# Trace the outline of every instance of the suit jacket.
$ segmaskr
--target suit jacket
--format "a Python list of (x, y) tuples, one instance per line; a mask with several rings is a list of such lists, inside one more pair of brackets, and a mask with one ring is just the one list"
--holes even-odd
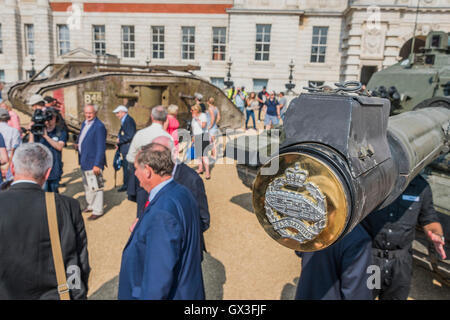
[(125, 158), (130, 146), (130, 144), (136, 132), (136, 124), (133, 118), (129, 115), (127, 115), (123, 123), (120, 128), (118, 136), (119, 140), (118, 147), (119, 145), (119, 151), (123, 156)]
[[(5, 299), (60, 299), (57, 290), (57, 284), (49, 233), (44, 192), (40, 186), (32, 183), (22, 182), (11, 186), (9, 190), (0, 192), (0, 300)], [(69, 266), (78, 266), (80, 273), (80, 289), (70, 289), (71, 299), (86, 299), (88, 288), (89, 267), (86, 232), (79, 204), (77, 200), (55, 193), (58, 222), (63, 258), (69, 284), (77, 271)]]
[[(81, 152), (79, 152), (79, 162), (83, 171), (91, 170), (95, 165), (103, 170), (106, 163), (106, 158), (105, 154), (106, 146), (106, 129), (103, 123), (97, 118), (95, 118), (93, 123), (82, 142), (81, 148)], [(82, 131), (85, 125), (85, 122), (83, 122), (80, 133)], [(79, 143), (79, 136), (77, 139), (77, 143)]]
[(206, 250), (203, 233), (209, 228), (210, 224), (210, 215), (209, 211), (207, 198), (205, 189), (203, 181), (197, 172), (185, 164), (183, 163), (178, 163), (176, 169), (173, 179), (180, 184), (185, 186), (189, 190), (191, 191), (198, 204), (200, 217), (202, 235), (201, 233), (201, 246), (202, 250)]
[(172, 180), (158, 192), (137, 223), (123, 252), (119, 281), (118, 298), (127, 300), (138, 299), (169, 299), (196, 300), (205, 298), (201, 267), (200, 226), (198, 207), (191, 193), (184, 187)]

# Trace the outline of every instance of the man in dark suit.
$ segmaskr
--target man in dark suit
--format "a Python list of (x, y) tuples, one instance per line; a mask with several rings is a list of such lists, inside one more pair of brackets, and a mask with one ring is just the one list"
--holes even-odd
[[(47, 219), (45, 194), (42, 188), (51, 171), (52, 161), (52, 154), (44, 145), (37, 143), (22, 144), (16, 151), (12, 163), (12, 172), (14, 176), (14, 181), (9, 190), (0, 192), (0, 287), (0, 300), (7, 299), (59, 299), (58, 288)], [(67, 281), (70, 295), (72, 299), (86, 299), (88, 288), (89, 267), (86, 232), (79, 204), (76, 200), (59, 194), (55, 194), (57, 216), (63, 259), (67, 275)]]
[(136, 124), (133, 118), (128, 115), (128, 110), (124, 105), (120, 105), (113, 111), (120, 120), (121, 122), (121, 127), (118, 134), (117, 143), (117, 147), (122, 156), (123, 180), (123, 186), (118, 189), (119, 192), (123, 192), (127, 191), (128, 179), (128, 163), (126, 159), (131, 142), (133, 138), (136, 133)]
[(75, 146), (78, 150), (79, 156), (79, 162), (81, 166), (84, 189), (88, 206), (83, 212), (93, 212), (88, 220), (97, 220), (103, 213), (103, 182), (102, 171), (106, 162), (105, 152), (106, 148), (106, 129), (104, 125), (96, 116), (98, 110), (97, 106), (89, 105), (85, 105), (84, 112), (86, 120), (83, 122), (80, 133)]
[(170, 150), (160, 144), (152, 143), (143, 147), (138, 153), (135, 159), (135, 173), (142, 187), (150, 194), (144, 212), (137, 223), (123, 252), (119, 281), (118, 298), (127, 300), (134, 299), (176, 299), (189, 300), (205, 298), (201, 266), (200, 229), (198, 206), (190, 191), (173, 180), (172, 173), (174, 165), (172, 159)]
[[(206, 251), (206, 248), (203, 233), (210, 227), (210, 216), (205, 188), (203, 181), (198, 173), (193, 169), (181, 162), (177, 161), (174, 151), (172, 149), (172, 157), (175, 164), (172, 175), (175, 181), (190, 190), (197, 202), (199, 207), (200, 220), (201, 224), (201, 245), (202, 251)], [(154, 143), (158, 143), (170, 149), (172, 148), (171, 140), (165, 136), (160, 136), (153, 140)]]

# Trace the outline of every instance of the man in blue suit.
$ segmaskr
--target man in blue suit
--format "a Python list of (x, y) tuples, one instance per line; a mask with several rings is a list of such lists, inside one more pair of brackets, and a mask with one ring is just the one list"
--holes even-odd
[(119, 281), (118, 298), (122, 300), (141, 299), (168, 299), (197, 300), (205, 298), (201, 266), (200, 234), (201, 234), (198, 206), (190, 191), (173, 180), (172, 173), (174, 165), (171, 155), (171, 151), (164, 146), (156, 143), (152, 143), (142, 147), (135, 159), (135, 174), (141, 185), (149, 194), (149, 199), (145, 207), (144, 213), (140, 217), (123, 252)]
[(117, 147), (122, 156), (123, 180), (123, 186), (118, 189), (119, 192), (123, 192), (127, 190), (128, 180), (128, 163), (126, 159), (131, 142), (133, 138), (136, 133), (136, 124), (133, 118), (128, 115), (128, 110), (124, 105), (120, 105), (113, 111), (120, 120), (121, 122), (121, 127), (118, 134), (117, 143)]
[(103, 181), (102, 172), (106, 163), (105, 151), (106, 149), (106, 129), (103, 123), (96, 116), (98, 110), (96, 106), (90, 105), (86, 105), (84, 109), (85, 120), (82, 125), (79, 137), (75, 146), (79, 154), (79, 162), (81, 166), (84, 189), (88, 206), (83, 212), (93, 212), (87, 220), (97, 220), (103, 213)]

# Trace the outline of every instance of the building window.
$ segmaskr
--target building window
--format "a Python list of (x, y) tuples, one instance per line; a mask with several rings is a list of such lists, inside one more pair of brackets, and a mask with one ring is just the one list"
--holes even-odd
[(164, 26), (152, 26), (152, 57), (155, 59), (164, 59), (164, 51), (165, 47), (164, 46), (164, 33), (165, 31)]
[(258, 61), (269, 61), (270, 43), (270, 39), (271, 25), (256, 25), (256, 41), (255, 60)]
[(217, 61), (224, 61), (225, 59), (226, 47), (226, 27), (214, 27), (212, 28), (213, 32), (212, 51), (212, 60)]
[(26, 55), (34, 55), (35, 50), (34, 49), (34, 25), (32, 24), (25, 24), (25, 49)]
[(257, 92), (261, 91), (265, 86), (267, 89), (268, 79), (253, 79), (253, 91), (259, 93)]
[(319, 63), (324, 63), (325, 61), (326, 49), (327, 37), (328, 27), (313, 27), (313, 35), (312, 40), (311, 55), (310, 62), (314, 63), (318, 62)]
[(28, 80), (30, 79), (34, 76), (35, 72), (36, 71), (28, 70), (26, 72), (26, 79)]
[(182, 59), (185, 60), (194, 60), (195, 58), (195, 27), (182, 27)]
[(122, 26), (122, 56), (125, 58), (134, 58), (135, 56), (135, 39), (134, 26)]
[(93, 45), (94, 53), (97, 55), (105, 55), (106, 53), (106, 47), (105, 30), (105, 26), (103, 25), (94, 25), (92, 26), (93, 34)]
[(59, 55), (62, 55), (70, 51), (70, 34), (69, 29), (67, 25), (57, 25), (58, 45), (58, 49)]
[(222, 89), (224, 89), (225, 85), (224, 84), (224, 78), (214, 77), (209, 78), (211, 79), (211, 83), (216, 86)]
[(3, 52), (2, 33), (2, 26), (0, 23), (0, 54), (4, 53)]
[(5, 80), (5, 74), (4, 70), (0, 70), (0, 82), (4, 82)]

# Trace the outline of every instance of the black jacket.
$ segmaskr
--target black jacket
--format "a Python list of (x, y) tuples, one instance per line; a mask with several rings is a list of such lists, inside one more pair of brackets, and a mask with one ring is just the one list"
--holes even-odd
[[(59, 299), (56, 277), (49, 234), (44, 191), (37, 184), (22, 182), (11, 186), (9, 190), (0, 192), (0, 299)], [(78, 201), (62, 195), (55, 194), (59, 230), (61, 241), (61, 247), (69, 285), (73, 283), (76, 287), (75, 275), (79, 269), (79, 288), (74, 288), (70, 290), (71, 299), (86, 299), (88, 289), (87, 285), (90, 269), (88, 260), (87, 241), (84, 223)]]
[(127, 155), (131, 142), (133, 138), (136, 133), (136, 124), (133, 118), (129, 115), (127, 115), (125, 119), (123, 124), (122, 124), (118, 134), (119, 142), (118, 144), (120, 153), (125, 157)]

